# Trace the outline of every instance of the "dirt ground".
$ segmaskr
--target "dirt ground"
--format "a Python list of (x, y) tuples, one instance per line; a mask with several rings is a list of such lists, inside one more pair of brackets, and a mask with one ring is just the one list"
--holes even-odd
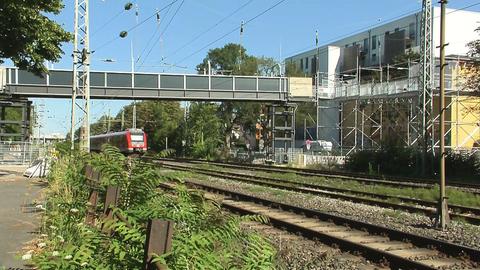
[(25, 269), (20, 258), (27, 251), (22, 249), (26, 243), (33, 239), (38, 229), (40, 214), (36, 207), (42, 187), (42, 183), (36, 179), (29, 179), (21, 175), (25, 168), (20, 166), (4, 166), (0, 165), (0, 269)]

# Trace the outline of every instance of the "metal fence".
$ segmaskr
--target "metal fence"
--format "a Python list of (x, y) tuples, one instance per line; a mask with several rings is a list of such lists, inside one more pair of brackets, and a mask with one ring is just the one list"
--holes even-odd
[(292, 163), (296, 163), (298, 162), (298, 158), (300, 154), (303, 154), (303, 149), (301, 148), (289, 148), (286, 152), (284, 148), (276, 148), (275, 151), (275, 163), (278, 164)]
[(0, 142), (0, 164), (19, 165), (27, 165), (33, 162), (34, 160), (45, 157), (47, 150), (47, 146), (43, 144), (38, 144), (30, 142)]

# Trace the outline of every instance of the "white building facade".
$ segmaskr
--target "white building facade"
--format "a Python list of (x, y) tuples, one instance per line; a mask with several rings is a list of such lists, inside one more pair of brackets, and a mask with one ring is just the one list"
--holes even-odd
[[(308, 76), (315, 74), (317, 67), (316, 59), (318, 53), (318, 71), (320, 75), (322, 88), (319, 97), (334, 97), (334, 82), (343, 75), (351, 75), (356, 73), (357, 65), (361, 68), (377, 68), (391, 64), (396, 57), (410, 51), (420, 53), (421, 33), (421, 19), (422, 13), (418, 12), (353, 35), (322, 46), (317, 49), (313, 49), (284, 59), (286, 63), (293, 63)], [(466, 55), (468, 51), (467, 43), (479, 38), (479, 34), (475, 31), (480, 25), (480, 13), (462, 10), (447, 9), (446, 26), (446, 42), (450, 45), (446, 46), (446, 55)], [(440, 39), (440, 7), (434, 7), (433, 29), (434, 47), (435, 56), (439, 55), (438, 47)]]
[[(422, 13), (418, 12), (371, 28), (353, 35), (285, 59), (285, 64), (292, 63), (308, 76), (315, 76), (318, 67), (319, 81), (317, 115), (317, 139), (329, 141), (338, 149), (340, 155), (347, 155), (357, 150), (378, 149), (385, 140), (394, 137), (405, 146), (413, 146), (418, 142), (419, 134), (416, 120), (419, 116), (416, 107), (419, 102), (420, 80), (420, 59), (409, 60), (407, 65), (396, 65), (399, 57), (410, 52), (419, 53), (422, 40)], [(469, 50), (467, 44), (480, 38), (480, 33), (475, 31), (480, 25), (480, 13), (462, 10), (446, 9), (446, 52), (448, 65), (446, 69), (446, 86), (450, 95), (447, 99), (449, 103), (446, 138), (452, 150), (471, 149), (480, 142), (480, 116), (462, 111), (468, 101), (476, 101), (463, 92), (461, 98), (455, 96), (460, 90), (457, 86), (457, 74), (460, 62), (465, 61)], [(435, 61), (433, 86), (435, 90), (439, 84), (438, 75), (439, 69), (438, 64), (440, 37), (440, 8), (436, 6), (433, 10), (432, 47)], [(438, 135), (438, 123), (433, 119), (434, 123), (429, 130), (435, 148)], [(432, 116), (438, 115), (438, 96), (434, 95)], [(400, 76), (391, 76), (395, 69)]]

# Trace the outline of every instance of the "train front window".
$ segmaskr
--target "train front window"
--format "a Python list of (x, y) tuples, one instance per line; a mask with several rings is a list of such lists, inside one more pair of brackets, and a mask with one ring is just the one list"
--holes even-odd
[(143, 142), (144, 139), (143, 134), (132, 134), (131, 137), (132, 142)]

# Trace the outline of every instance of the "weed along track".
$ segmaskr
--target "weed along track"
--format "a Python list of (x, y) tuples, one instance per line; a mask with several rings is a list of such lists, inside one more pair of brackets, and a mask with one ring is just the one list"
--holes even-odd
[[(363, 204), (372, 205), (415, 213), (421, 213), (427, 216), (433, 217), (436, 212), (436, 202), (423, 200), (401, 196), (394, 196), (377, 193), (357, 191), (349, 189), (331, 187), (323, 185), (296, 182), (291, 180), (283, 180), (275, 178), (263, 177), (249, 175), (242, 173), (236, 173), (182, 165), (167, 162), (163, 162), (162, 167), (178, 170), (186, 170), (210, 176), (257, 185), (290, 191), (350, 201)], [(480, 208), (468, 207), (460, 205), (451, 204), (450, 208), (452, 212), (450, 217), (463, 220), (472, 224), (480, 224)]]
[(392, 269), (474, 269), (480, 260), (480, 250), (405, 232), (363, 222), (322, 212), (262, 198), (209, 185), (195, 181), (185, 181), (189, 185), (209, 192), (221, 194), (227, 197), (222, 202), (222, 206), (232, 211), (242, 214), (259, 214), (268, 217), (272, 225), (309, 238), (318, 240), (323, 243), (334, 246), (346, 251), (360, 254), (368, 260), (382, 263)]

